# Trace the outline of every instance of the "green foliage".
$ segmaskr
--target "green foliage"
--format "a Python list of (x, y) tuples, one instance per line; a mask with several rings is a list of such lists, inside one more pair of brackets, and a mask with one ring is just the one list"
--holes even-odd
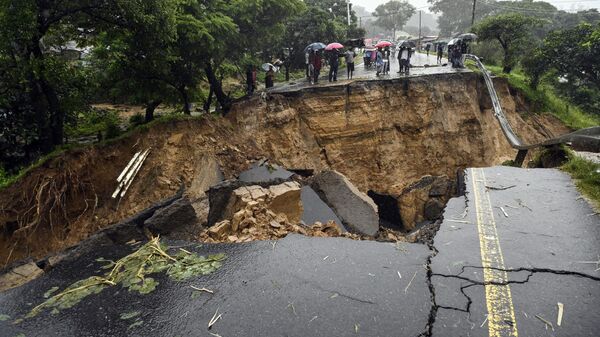
[(531, 28), (542, 25), (543, 21), (537, 18), (516, 13), (509, 13), (487, 17), (478, 23), (474, 28), (480, 39), (484, 41), (496, 40), (501, 46), (504, 53), (502, 64), (504, 73), (510, 73), (518, 61), (517, 56), (522, 52), (524, 47), (531, 41)]
[(600, 118), (592, 114), (586, 113), (580, 109), (557, 95), (556, 90), (550, 83), (542, 83), (535, 89), (530, 86), (530, 81), (528, 77), (520, 71), (514, 71), (509, 74), (503, 73), (501, 68), (489, 65), (485, 67), (497, 76), (507, 78), (510, 86), (522, 93), (534, 113), (539, 113), (548, 112), (555, 115), (568, 126), (574, 129), (580, 129), (600, 125)]
[(0, 314), (0, 321), (6, 321), (11, 318), (10, 317), (10, 316), (5, 314)]
[[(172, 256), (167, 253), (168, 248), (160, 243), (158, 238), (153, 238), (138, 250), (114, 262), (110, 261), (102, 269), (111, 269), (102, 276), (94, 276), (75, 282), (59, 293), (51, 297), (31, 310), (24, 318), (30, 318), (35, 316), (47, 309), (57, 312), (74, 306), (90, 295), (99, 293), (104, 289), (110, 286), (115, 286), (119, 284), (123, 287), (141, 294), (147, 294), (155, 290), (159, 283), (148, 275), (159, 273), (165, 271), (170, 278), (178, 281), (182, 281), (195, 276), (210, 274), (220, 268), (222, 261), (227, 257), (223, 254), (213, 255), (207, 257), (201, 256), (182, 250), (176, 255)], [(121, 315), (121, 319), (128, 319), (138, 316), (136, 312)], [(100, 263), (108, 260), (99, 259)]]
[(600, 57), (600, 23), (595, 26), (585, 23), (570, 29), (552, 32), (545, 38), (543, 43), (531, 56), (525, 64), (525, 69), (532, 79), (531, 84), (535, 87), (541, 77), (547, 74), (548, 81), (561, 90), (566, 97), (586, 110), (600, 115), (600, 65), (598, 61)]
[(595, 202), (596, 206), (600, 207), (600, 164), (595, 163), (572, 154), (571, 154), (568, 162), (562, 166), (563, 170), (571, 174), (581, 192), (587, 196)]
[(415, 7), (407, 2), (403, 2), (396, 0), (391, 0), (384, 4), (377, 6), (373, 15), (377, 18), (374, 24), (381, 27), (394, 32), (394, 39), (395, 37), (395, 31), (403, 28), (406, 23), (416, 11)]
[(133, 115), (129, 118), (129, 128), (133, 128), (143, 124), (145, 123), (145, 117), (141, 114), (138, 113)]
[[(71, 139), (80, 137), (93, 136), (97, 135), (108, 129), (108, 125), (118, 126), (121, 122), (118, 112), (114, 110), (94, 108), (78, 113), (74, 118), (70, 120), (66, 127), (66, 136)], [(116, 131), (115, 129), (110, 132)]]
[(109, 139), (113, 139), (117, 137), (121, 134), (122, 131), (118, 123), (112, 120), (107, 120), (104, 125), (105, 125), (104, 132), (104, 138), (108, 140)]

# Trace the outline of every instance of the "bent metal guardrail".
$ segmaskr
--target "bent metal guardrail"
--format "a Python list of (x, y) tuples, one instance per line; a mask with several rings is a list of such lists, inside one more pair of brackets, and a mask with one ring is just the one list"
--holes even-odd
[(502, 130), (507, 140), (513, 148), (520, 150), (516, 160), (520, 165), (526, 154), (527, 150), (534, 148), (566, 143), (577, 143), (589, 150), (600, 150), (600, 126), (583, 129), (538, 143), (534, 144), (525, 144), (513, 130), (502, 109), (500, 102), (493, 84), (492, 78), (479, 58), (476, 55), (466, 54), (465, 58), (474, 61), (479, 69), (482, 73), (491, 98), (494, 110), (494, 114), (499, 123)]

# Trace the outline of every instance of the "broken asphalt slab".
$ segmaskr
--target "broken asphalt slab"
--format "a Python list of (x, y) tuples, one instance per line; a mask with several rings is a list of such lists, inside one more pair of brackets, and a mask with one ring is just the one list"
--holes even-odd
[[(126, 245), (106, 245), (86, 253), (77, 259), (68, 261), (28, 284), (0, 294), (0, 314), (11, 316), (10, 320), (0, 321), (0, 336), (12, 336), (22, 333), (29, 336), (208, 336), (212, 333), (223, 336), (417, 336), (425, 329), (431, 307), (425, 265), (431, 252), (423, 245), (403, 243), (399, 245), (337, 238), (311, 238), (298, 235), (291, 235), (279, 241), (261, 241), (244, 244), (228, 244), (200, 245), (181, 242), (169, 242), (172, 245), (202, 254), (223, 252), (228, 256), (222, 267), (213, 274), (196, 278), (183, 282), (173, 282), (162, 274), (155, 277), (160, 283), (154, 292), (144, 295), (127, 291), (119, 286), (110, 287), (98, 294), (90, 296), (74, 307), (54, 315), (44, 312), (19, 324), (12, 324), (13, 320), (23, 316), (33, 307), (44, 300), (43, 294), (55, 285), (61, 289), (76, 281), (99, 273), (102, 263), (96, 262), (97, 258), (115, 259), (130, 253), (134, 249)], [(215, 294), (201, 293), (193, 298), (191, 285), (212, 290)], [(209, 332), (207, 325), (217, 309), (222, 315)], [(140, 315), (132, 319), (120, 319), (121, 315), (139, 310)]]
[[(598, 260), (600, 256), (600, 219), (578, 192), (568, 174), (552, 169), (522, 169), (506, 167), (484, 168), (474, 176), (472, 169), (467, 170), (466, 180), (467, 196), (451, 199), (445, 211), (444, 221), (434, 240), (436, 253), (431, 262), (431, 279), (437, 307), (431, 332), (432, 336), (489, 336), (487, 317), (491, 302), (485, 288), (491, 283), (485, 281), (480, 240), (497, 240), (505, 273), (505, 280), (499, 283), (509, 285), (515, 323), (518, 334), (526, 336), (596, 336), (600, 328), (600, 273)], [(478, 224), (483, 216), (492, 215), (497, 238), (490, 238), (488, 231), (480, 232)], [(558, 301), (565, 305), (564, 324), (559, 329), (556, 325)], [(482, 188), (484, 194), (474, 197), (476, 184)], [(553, 323), (554, 330), (539, 319), (535, 315)], [(484, 204), (489, 201), (489, 207), (482, 209), (482, 199)]]

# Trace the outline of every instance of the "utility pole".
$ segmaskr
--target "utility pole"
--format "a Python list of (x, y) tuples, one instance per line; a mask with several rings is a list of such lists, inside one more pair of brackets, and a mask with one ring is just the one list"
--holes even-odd
[(475, 15), (476, 5), (477, 0), (473, 0), (472, 17), (471, 26), (474, 26), (475, 19)]
[(420, 10), (419, 13), (419, 31), (418, 48), (419, 52), (421, 49), (421, 44), (422, 28), (421, 29), (422, 21), (422, 10)]
[(351, 11), (351, 5), (349, 0), (347, 2), (347, 23), (349, 27), (351, 23), (350, 15)]

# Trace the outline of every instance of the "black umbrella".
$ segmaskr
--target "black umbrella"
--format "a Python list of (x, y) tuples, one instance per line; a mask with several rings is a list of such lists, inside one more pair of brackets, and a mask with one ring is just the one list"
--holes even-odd
[(473, 41), (477, 39), (478, 38), (476, 34), (472, 33), (464, 33), (459, 35), (458, 38), (467, 41)]
[(322, 50), (326, 48), (326, 45), (322, 43), (318, 42), (316, 42), (307, 46), (304, 51), (305, 53), (309, 51), (315, 51)]
[(413, 41), (405, 40), (401, 40), (403, 41), (399, 41), (398, 46), (411, 48), (415, 48), (416, 46), (416, 45)]

